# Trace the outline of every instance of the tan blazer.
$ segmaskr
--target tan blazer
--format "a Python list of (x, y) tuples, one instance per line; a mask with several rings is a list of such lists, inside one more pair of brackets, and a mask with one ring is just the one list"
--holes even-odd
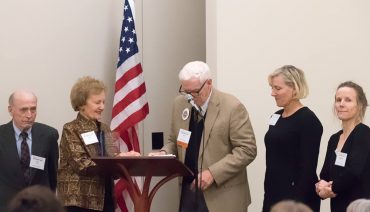
[[(201, 142), (199, 153), (198, 167), (201, 167), (201, 157), (203, 153), (203, 170), (209, 169), (213, 176), (215, 181), (204, 193), (207, 206), (210, 212), (222, 212), (226, 211), (241, 212), (246, 212), (248, 206), (251, 202), (246, 167), (255, 159), (257, 152), (255, 138), (247, 110), (241, 102), (233, 96), (213, 89), (206, 114), (204, 133), (204, 150)], [(189, 125), (190, 117), (183, 119), (183, 111), (187, 108), (191, 111), (191, 105), (187, 102), (183, 96), (177, 96), (173, 105), (171, 129), (169, 139), (162, 149), (168, 153), (176, 154), (180, 160), (184, 163), (186, 150), (176, 145), (178, 133), (180, 129), (189, 130)]]

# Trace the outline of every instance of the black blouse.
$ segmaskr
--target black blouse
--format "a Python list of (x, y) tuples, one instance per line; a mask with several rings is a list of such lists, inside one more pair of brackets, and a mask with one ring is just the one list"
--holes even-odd
[(320, 178), (329, 181), (333, 181), (332, 189), (337, 195), (336, 197), (331, 199), (331, 210), (337, 212), (346, 211), (346, 207), (354, 200), (361, 198), (370, 198), (370, 128), (364, 124), (360, 123), (353, 129), (342, 148), (341, 152), (347, 154), (347, 155), (344, 167), (335, 165), (336, 155), (335, 149), (336, 150), (339, 138), (343, 131), (342, 130), (331, 136), (328, 145), (324, 164), (320, 174)]
[[(270, 125), (265, 137), (266, 155), (266, 169), (264, 186), (265, 191), (263, 207), (263, 211), (269, 211), (272, 205), (282, 200), (290, 199), (302, 202), (308, 205), (313, 211), (319, 211), (320, 205), (320, 198), (316, 195), (315, 188), (315, 184), (318, 180), (316, 172), (320, 144), (323, 128), (319, 120), (313, 112), (308, 107), (303, 107), (290, 116), (284, 118), (280, 116), (275, 125)], [(275, 113), (282, 115), (283, 110), (280, 110)]]

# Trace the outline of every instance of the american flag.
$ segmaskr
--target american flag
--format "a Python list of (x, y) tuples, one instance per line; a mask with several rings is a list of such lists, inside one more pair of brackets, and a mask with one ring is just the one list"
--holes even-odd
[[(146, 93), (146, 89), (141, 65), (139, 55), (134, 19), (134, 13), (135, 9), (133, 0), (125, 0), (124, 6), (122, 27), (120, 39), (119, 55), (116, 73), (116, 78), (114, 99), (112, 113), (111, 130), (118, 133), (120, 138), (122, 139), (120, 146), (121, 151), (128, 151), (132, 150), (140, 152), (140, 147), (137, 134), (137, 124), (145, 118), (149, 112), (149, 108), (145, 93)], [(123, 200), (123, 196), (128, 196), (125, 190), (127, 185), (123, 179), (116, 182), (115, 191), (118, 205), (123, 212), (134, 210), (124, 203), (131, 203), (126, 197), (124, 202)]]

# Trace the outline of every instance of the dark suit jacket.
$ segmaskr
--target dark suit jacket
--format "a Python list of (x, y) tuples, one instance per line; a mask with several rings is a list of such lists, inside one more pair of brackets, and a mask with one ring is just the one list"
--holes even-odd
[[(21, 168), (20, 159), (17, 150), (14, 130), (12, 120), (8, 123), (0, 126), (0, 202), (0, 211), (5, 211), (5, 207), (13, 196), (22, 189), (29, 185), (25, 185), (23, 174)], [(32, 127), (32, 155), (40, 156), (46, 159), (44, 169), (42, 170), (31, 168), (31, 180), (30, 185), (42, 185), (49, 187), (53, 190), (56, 190), (56, 178), (59, 154), (58, 149), (58, 142), (59, 135), (56, 129), (40, 123), (34, 123)]]

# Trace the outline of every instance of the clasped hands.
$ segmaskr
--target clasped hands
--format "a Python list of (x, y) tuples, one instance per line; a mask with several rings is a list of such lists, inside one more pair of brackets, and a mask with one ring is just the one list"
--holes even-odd
[(333, 198), (337, 195), (332, 191), (332, 185), (333, 181), (330, 181), (328, 182), (324, 180), (321, 180), (315, 184), (316, 192), (318, 196), (323, 199), (329, 198)]

